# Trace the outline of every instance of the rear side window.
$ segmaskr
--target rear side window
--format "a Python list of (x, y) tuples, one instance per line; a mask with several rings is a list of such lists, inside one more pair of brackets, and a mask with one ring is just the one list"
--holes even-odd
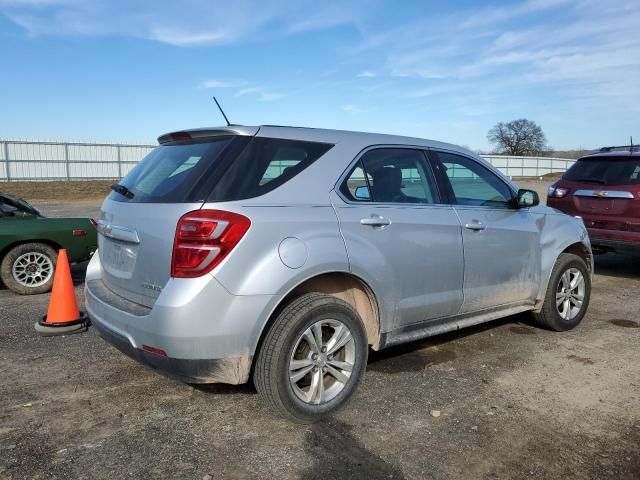
[(564, 176), (566, 180), (578, 182), (592, 183), (595, 185), (601, 185), (612, 186), (617, 185), (640, 184), (640, 157), (624, 158), (617, 157), (607, 158), (600, 157), (598, 158), (584, 158), (579, 160), (567, 170)]
[(209, 196), (209, 201), (231, 201), (257, 197), (271, 191), (285, 183), (301, 172), (327, 152), (334, 145), (323, 143), (281, 139), (255, 137), (245, 148), (230, 164), (225, 172), (221, 174)]

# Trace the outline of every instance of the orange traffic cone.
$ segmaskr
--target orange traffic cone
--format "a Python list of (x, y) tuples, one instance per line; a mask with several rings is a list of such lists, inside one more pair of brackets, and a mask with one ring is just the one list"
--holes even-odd
[(57, 263), (54, 278), (52, 292), (47, 315), (40, 321), (35, 324), (35, 328), (38, 333), (44, 336), (62, 335), (82, 331), (86, 331), (89, 323), (85, 314), (79, 311), (77, 303), (66, 250), (62, 248), (58, 254)]

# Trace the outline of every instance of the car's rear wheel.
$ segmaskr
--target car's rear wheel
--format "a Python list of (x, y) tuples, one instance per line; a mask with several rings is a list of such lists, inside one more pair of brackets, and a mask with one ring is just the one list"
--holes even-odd
[(12, 248), (4, 257), (0, 266), (0, 276), (6, 287), (19, 294), (25, 295), (46, 293), (51, 290), (57, 257), (56, 251), (48, 245), (41, 243), (25, 243)]
[(536, 320), (541, 326), (557, 331), (567, 331), (578, 325), (583, 319), (589, 305), (591, 290), (591, 280), (588, 267), (584, 259), (574, 254), (562, 253), (559, 257), (552, 271), (543, 306), (540, 312), (534, 314)]
[(320, 293), (308, 293), (291, 302), (281, 311), (267, 333), (257, 356), (254, 372), (254, 382), (256, 387), (271, 408), (279, 414), (297, 422), (312, 423), (342, 407), (351, 397), (365, 370), (368, 350), (367, 336), (359, 316), (349, 304), (332, 296)]

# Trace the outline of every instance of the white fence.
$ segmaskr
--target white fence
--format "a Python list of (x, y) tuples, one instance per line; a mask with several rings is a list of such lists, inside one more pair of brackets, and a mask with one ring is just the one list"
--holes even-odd
[[(64, 180), (118, 179), (126, 175), (132, 167), (151, 151), (154, 145), (109, 143), (88, 143), (0, 140), (0, 181)], [(546, 157), (526, 157), (481, 155), (509, 177), (536, 177), (555, 172), (564, 172), (575, 160)]]
[(551, 173), (561, 173), (566, 171), (576, 161), (572, 159), (549, 157), (500, 156), (499, 155), (479, 155), (509, 177), (537, 177)]
[(120, 179), (146, 155), (150, 152), (154, 145), (129, 144), (83, 143), (0, 140), (0, 181), (55, 180)]

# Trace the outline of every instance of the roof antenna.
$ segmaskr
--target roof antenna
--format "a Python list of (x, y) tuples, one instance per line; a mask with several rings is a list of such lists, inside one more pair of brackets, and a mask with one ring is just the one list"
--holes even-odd
[(218, 108), (219, 109), (227, 124), (227, 126), (231, 126), (231, 125), (226, 115), (215, 96), (213, 96), (213, 99)]

